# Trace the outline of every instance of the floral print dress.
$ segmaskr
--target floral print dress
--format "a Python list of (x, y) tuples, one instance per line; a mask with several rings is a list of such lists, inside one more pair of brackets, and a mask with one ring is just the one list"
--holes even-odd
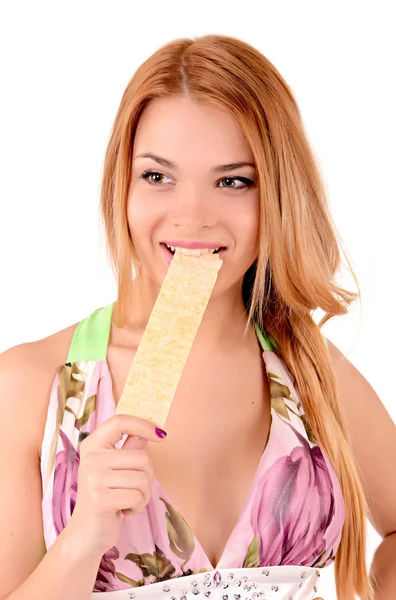
[[(144, 510), (132, 517), (123, 518), (118, 543), (102, 556), (91, 597), (100, 593), (106, 598), (127, 599), (145, 595), (152, 600), (155, 595), (175, 600), (190, 600), (191, 594), (227, 600), (277, 598), (281, 600), (314, 598), (321, 569), (332, 564), (340, 541), (344, 519), (344, 504), (340, 484), (327, 456), (319, 447), (305, 414), (291, 374), (277, 352), (276, 344), (269, 334), (255, 326), (263, 350), (262, 355), (270, 386), (271, 404), (271, 423), (269, 436), (241, 513), (227, 542), (217, 565), (212, 565), (191, 528), (172, 500), (155, 478), (151, 498)], [(76, 503), (80, 442), (103, 422), (114, 415), (116, 408), (109, 369), (106, 361), (113, 307), (113, 303), (96, 311), (79, 323), (75, 331), (66, 362), (60, 366), (53, 380), (42, 446), (41, 467), (43, 493), (42, 508), (45, 542), (48, 550), (69, 521)], [(121, 449), (125, 437), (115, 445)]]

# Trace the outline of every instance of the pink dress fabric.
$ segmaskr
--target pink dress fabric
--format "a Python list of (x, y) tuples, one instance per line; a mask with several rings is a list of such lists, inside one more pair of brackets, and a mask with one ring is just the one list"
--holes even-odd
[[(341, 538), (345, 509), (340, 484), (328, 457), (319, 447), (307, 420), (291, 374), (277, 352), (266, 348), (261, 352), (270, 384), (272, 420), (268, 439), (242, 510), (217, 565), (212, 565), (196, 537), (176, 505), (155, 478), (151, 498), (145, 509), (135, 516), (123, 518), (119, 539), (115, 546), (102, 557), (92, 595), (121, 600), (141, 597), (175, 600), (189, 600), (195, 595), (225, 600), (251, 600), (274, 598), (281, 600), (308, 600), (317, 596), (320, 570), (332, 564)], [(42, 511), (46, 548), (50, 548), (71, 517), (76, 500), (80, 442), (97, 427), (115, 414), (115, 403), (112, 390), (112, 383), (105, 352), (102, 360), (79, 360), (61, 365), (54, 377), (42, 444), (41, 467), (43, 491)], [(116, 445), (121, 449), (124, 439)]]

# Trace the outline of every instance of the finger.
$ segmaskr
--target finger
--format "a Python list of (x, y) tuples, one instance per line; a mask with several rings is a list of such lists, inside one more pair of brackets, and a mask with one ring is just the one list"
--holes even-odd
[[(116, 414), (102, 423), (96, 430), (81, 443), (82, 451), (92, 447), (107, 448), (114, 448), (116, 443), (120, 441), (126, 433), (131, 436), (137, 436), (146, 440), (157, 442), (162, 441), (155, 432), (155, 425), (148, 420), (133, 416), (122, 414)], [(137, 445), (142, 448), (142, 441)]]
[(141, 511), (147, 504), (149, 502), (150, 496), (149, 492), (143, 488), (142, 490), (134, 488), (132, 489), (112, 489), (109, 495), (109, 497), (106, 503), (108, 508), (114, 511), (132, 509), (136, 513)]
[(98, 464), (103, 466), (103, 470), (148, 470), (153, 468), (146, 450), (137, 448), (127, 449), (122, 448), (122, 449), (103, 450), (96, 452), (99, 462)]
[(151, 479), (152, 481), (151, 473), (144, 471), (134, 471), (134, 472), (119, 470), (116, 471), (112, 470), (106, 473), (102, 478), (101, 486), (111, 489), (135, 489), (139, 490), (151, 485)]
[(121, 447), (123, 449), (145, 449), (148, 443), (148, 440), (142, 437), (138, 436), (132, 436), (128, 435)]

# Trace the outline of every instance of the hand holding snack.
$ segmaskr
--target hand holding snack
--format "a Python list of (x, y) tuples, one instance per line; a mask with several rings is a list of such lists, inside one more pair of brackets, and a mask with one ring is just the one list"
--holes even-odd
[[(76, 505), (67, 528), (70, 533), (76, 532), (76, 536), (83, 534), (85, 545), (89, 544), (90, 553), (100, 556), (116, 544), (124, 515), (133, 515), (143, 510), (150, 500), (154, 476), (152, 463), (147, 452), (148, 441), (161, 442), (161, 431), (154, 427), (152, 423), (140, 418), (127, 415), (115, 415), (103, 423), (80, 444), (80, 463), (78, 473), (78, 485)], [(124, 434), (129, 434), (121, 448), (117, 449), (114, 445), (121, 440)]]

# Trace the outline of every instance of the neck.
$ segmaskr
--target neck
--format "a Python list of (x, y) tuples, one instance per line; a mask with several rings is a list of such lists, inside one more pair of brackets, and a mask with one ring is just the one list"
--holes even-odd
[[(248, 321), (248, 315), (242, 297), (242, 279), (235, 286), (219, 296), (212, 297), (208, 303), (194, 341), (194, 350), (206, 352), (219, 350), (232, 345), (239, 344), (243, 341), (246, 325)], [(143, 333), (159, 293), (158, 287), (153, 280), (146, 277), (142, 277), (134, 282), (134, 296), (131, 309), (127, 317), (125, 328), (126, 332), (139, 330)], [(250, 326), (247, 339), (256, 337), (251, 324)]]

